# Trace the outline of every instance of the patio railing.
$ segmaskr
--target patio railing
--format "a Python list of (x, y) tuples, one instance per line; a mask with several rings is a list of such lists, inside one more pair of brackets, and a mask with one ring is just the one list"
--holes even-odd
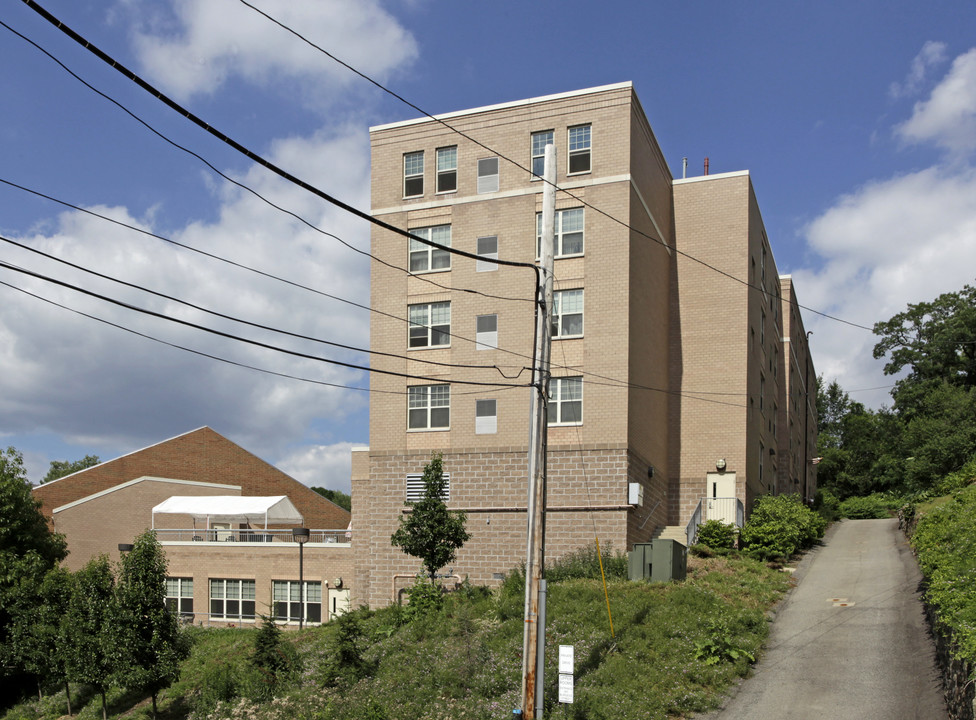
[[(284, 543), (297, 544), (293, 537), (291, 529), (214, 529), (198, 529), (186, 528), (178, 529), (156, 528), (155, 532), (158, 540), (162, 543), (171, 542), (239, 543), (265, 544), (270, 543), (279, 544)], [(350, 544), (351, 530), (311, 529), (308, 544)]]

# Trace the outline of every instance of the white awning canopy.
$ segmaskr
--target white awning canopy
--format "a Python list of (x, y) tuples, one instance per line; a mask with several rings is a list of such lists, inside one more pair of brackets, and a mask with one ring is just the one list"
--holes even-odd
[(210, 522), (261, 524), (267, 527), (268, 523), (281, 524), (303, 524), (303, 517), (287, 496), (172, 496), (152, 509), (154, 528), (156, 514), (181, 514), (193, 516), (194, 520), (206, 519), (209, 527)]

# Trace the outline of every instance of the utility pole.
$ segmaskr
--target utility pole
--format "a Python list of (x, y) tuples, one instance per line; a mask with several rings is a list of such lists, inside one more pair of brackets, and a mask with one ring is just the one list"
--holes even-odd
[(541, 282), (538, 292), (536, 312), (536, 339), (534, 355), (536, 362), (533, 372), (533, 396), (530, 426), (528, 469), (529, 484), (527, 513), (528, 517), (526, 563), (525, 623), (523, 645), (522, 716), (524, 720), (532, 720), (537, 717), (537, 706), (541, 707), (542, 684), (538, 668), (542, 666), (544, 631), (540, 621), (540, 590), (544, 560), (544, 550), (546, 463), (546, 444), (549, 388), (551, 331), (553, 295), (555, 191), (556, 152), (554, 145), (546, 145), (544, 159), (542, 229), (540, 255)]

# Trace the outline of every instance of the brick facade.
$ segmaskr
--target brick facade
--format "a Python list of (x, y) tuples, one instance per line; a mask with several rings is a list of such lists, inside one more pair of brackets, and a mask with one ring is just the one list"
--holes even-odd
[[(549, 428), (547, 555), (551, 559), (594, 540), (625, 550), (667, 525), (688, 523), (722, 457), (725, 478), (735, 477), (735, 495), (748, 507), (759, 494), (778, 491), (790, 468), (804, 468), (803, 443), (791, 443), (782, 416), (787, 406), (786, 337), (797, 362), (811, 369), (805, 335), (784, 324), (782, 289), (748, 172), (674, 181), (630, 83), (482, 108), (372, 128), (372, 214), (401, 229), (421, 232), (449, 226), (451, 247), (477, 254), (480, 238), (496, 237), (498, 258), (532, 263), (536, 255), (536, 214), (541, 211), (542, 183), (532, 177), (533, 137), (549, 131), (558, 154), (556, 209), (583, 217), (583, 250), (555, 259), (555, 290), (583, 290), (582, 332), (552, 342), (552, 377), (582, 379), (582, 419)], [(454, 255), (435, 266), (432, 254), (407, 273), (412, 258), (406, 238), (382, 229), (373, 229), (371, 348), (387, 354), (375, 358), (373, 368), (416, 377), (372, 375), (369, 448), (354, 451), (352, 487), (356, 533), (356, 602), (386, 604), (420, 564), (390, 546), (390, 537), (404, 508), (406, 475), (420, 472), (433, 450), (444, 453), (444, 470), (451, 474), (450, 508), (467, 510), (471, 540), (460, 552), (453, 571), (476, 582), (490, 582), (525, 558), (529, 389), (500, 387), (527, 384), (532, 353), (534, 272), (521, 268), (494, 266)], [(406, 320), (412, 308), (446, 308), (449, 303), (449, 335), (412, 344)], [(478, 345), (476, 318), (496, 315), (498, 350)], [(436, 424), (421, 386), (438, 386), (450, 397)], [(495, 429), (478, 433), (476, 400), (495, 401)], [(628, 505), (628, 484), (643, 485), (644, 505)], [(497, 157), (497, 188), (478, 183)], [(570, 151), (582, 148), (590, 157), (570, 171)], [(410, 427), (408, 393), (414, 392), (421, 408)], [(453, 181), (438, 187), (441, 171)]]

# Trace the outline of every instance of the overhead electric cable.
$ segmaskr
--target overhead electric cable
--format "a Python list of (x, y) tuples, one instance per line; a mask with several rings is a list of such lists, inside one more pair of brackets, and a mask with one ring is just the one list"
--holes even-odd
[(439, 378), (378, 369), (300, 352), (278, 346), (239, 336), (144, 308), (94, 292), (52, 277), (5, 262), (0, 261), (1, 267), (45, 281), (132, 311), (202, 331), (217, 336), (300, 358), (367, 372), (437, 383), (497, 387), (529, 387), (529, 384), (521, 384), (497, 383)]
[[(490, 152), (527, 173), (531, 173), (530, 169), (451, 125), (442, 119), (426, 111), (334, 55), (295, 30), (245, 0), (238, 1), (357, 75), (416, 111), (476, 145)], [(669, 245), (662, 239), (654, 237), (586, 201), (569, 190), (552, 183), (556, 189), (610, 220), (647, 239), (669, 248), (675, 252), (753, 290), (759, 291), (765, 296), (778, 297), (765, 288), (754, 285), (712, 265), (705, 261)], [(798, 303), (798, 307), (829, 319), (861, 329), (873, 331), (872, 328), (833, 316)], [(542, 182), (549, 182), (539, 177)]]
[(62, 309), (157, 343), (234, 366), (288, 379), (342, 389), (354, 390), (375, 393), (406, 395), (405, 391), (396, 391), (382, 390), (339, 384), (292, 375), (242, 363), (164, 340), (76, 309), (11, 284), (0, 280), (0, 284), (41, 301)]
[[(301, 179), (254, 152), (208, 123), (169, 97), (68, 26), (33, 0), (21, 0), (30, 8), (63, 33), (128, 79), (181, 115), (222, 142), (275, 174), (326, 201), (368, 222), (400, 236), (420, 242), (430, 247), (474, 260), (484, 259), (476, 254), (441, 244), (413, 234), (377, 218), (346, 203)], [(492, 259), (493, 263), (504, 266), (525, 268), (534, 271), (538, 283), (539, 269), (534, 263), (497, 259)]]
[(265, 325), (215, 311), (176, 297), (147, 288), (137, 284), (122, 280), (55, 256), (1, 235), (0, 240), (7, 243), (88, 274), (180, 304), (195, 310), (227, 320), (263, 330), (303, 340), (361, 353), (418, 362), (436, 366), (463, 369), (493, 369), (507, 379), (513, 379), (521, 374), (521, 370), (515, 377), (509, 377), (496, 365), (484, 365), (438, 362), (405, 355), (362, 348), (297, 333)]
[(321, 228), (295, 212), (277, 204), (248, 185), (231, 177), (219, 169), (200, 154), (177, 142), (158, 130), (123, 104), (92, 85), (68, 67), (50, 52), (31, 39), (11, 27), (1, 20), (0, 25), (26, 42), (45, 55), (75, 79), (93, 92), (114, 105), (163, 141), (196, 159), (226, 181), (244, 190), (271, 207), (294, 218), (312, 230), (335, 240), (352, 251), (376, 261), (383, 265), (417, 278), (438, 288), (507, 301), (532, 302), (531, 298), (494, 295), (469, 288), (446, 286), (423, 274), (413, 273), (407, 269), (382, 259), (369, 252), (356, 247), (342, 238)]

